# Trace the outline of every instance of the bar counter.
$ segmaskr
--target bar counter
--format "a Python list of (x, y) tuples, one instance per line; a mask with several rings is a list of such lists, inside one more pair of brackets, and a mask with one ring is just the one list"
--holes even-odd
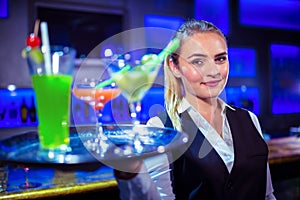
[(267, 142), (269, 150), (269, 162), (271, 165), (274, 164), (279, 164), (298, 161), (300, 160), (300, 137), (294, 136), (290, 136), (288, 137), (284, 137), (272, 139), (268, 141)]
[[(85, 198), (92, 199), (101, 197), (105, 199), (118, 199), (118, 191), (117, 184), (114, 178), (112, 168), (105, 166), (100, 166), (99, 168), (87, 170), (62, 170), (50, 168), (30, 168), (29, 173), (29, 181), (41, 183), (40, 187), (29, 189), (22, 189), (18, 186), (25, 181), (25, 175), (22, 166), (10, 166), (7, 190), (6, 192), (0, 193), (0, 199), (9, 199), (13, 200), (18, 199), (80, 199)], [(294, 136), (269, 139), (267, 142), (269, 149), (269, 163), (273, 181), (277, 182), (297, 177), (300, 177), (300, 137)]]
[(294, 136), (289, 136), (277, 138), (272, 139), (267, 141), (268, 146), (269, 150), (269, 161), (272, 178), (273, 181), (279, 181), (291, 179), (296, 178), (300, 178), (300, 137)]
[(66, 170), (68, 171), (49, 168), (30, 168), (28, 178), (29, 182), (37, 183), (41, 184), (37, 187), (28, 189), (22, 189), (18, 186), (25, 182), (25, 174), (22, 166), (17, 166), (11, 167), (10, 165), (7, 191), (0, 194), (0, 199), (18, 200), (21, 199), (81, 199), (83, 198), (92, 199), (93, 195), (104, 198), (112, 197), (109, 199), (114, 199), (113, 197), (117, 198), (118, 196), (117, 184), (113, 176), (113, 171), (111, 168), (104, 166), (99, 167), (98, 169), (94, 169), (90, 171), (82, 170)]

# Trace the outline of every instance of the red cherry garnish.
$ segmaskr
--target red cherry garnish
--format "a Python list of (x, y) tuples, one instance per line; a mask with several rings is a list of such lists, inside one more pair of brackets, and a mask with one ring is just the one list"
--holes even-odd
[(31, 33), (26, 39), (26, 45), (32, 47), (32, 48), (37, 47), (39, 47), (41, 44), (40, 38), (35, 35), (36, 34)]

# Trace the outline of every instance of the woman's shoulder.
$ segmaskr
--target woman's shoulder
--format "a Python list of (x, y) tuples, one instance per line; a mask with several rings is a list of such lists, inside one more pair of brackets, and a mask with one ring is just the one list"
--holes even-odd
[(262, 132), (259, 120), (256, 114), (253, 112), (249, 110), (242, 108), (239, 109), (243, 111), (243, 112), (247, 112), (249, 114), (250, 118), (252, 121), (254, 125), (260, 134), (261, 136), (262, 134)]
[(253, 123), (258, 131), (261, 133), (261, 128), (259, 120), (257, 116), (254, 112), (244, 108), (238, 107), (231, 105), (230, 106), (232, 109), (231, 110), (239, 112), (245, 112), (243, 113), (248, 114)]

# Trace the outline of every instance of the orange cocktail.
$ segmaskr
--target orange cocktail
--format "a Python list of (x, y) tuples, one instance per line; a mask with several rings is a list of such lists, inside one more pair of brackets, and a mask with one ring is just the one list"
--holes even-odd
[(106, 103), (120, 95), (121, 91), (119, 88), (99, 88), (99, 89), (87, 87), (87, 88), (81, 87), (83, 88), (78, 87), (77, 88), (73, 88), (73, 94), (78, 98), (82, 100), (92, 106), (97, 113), (98, 117), (98, 122), (101, 123), (102, 111)]

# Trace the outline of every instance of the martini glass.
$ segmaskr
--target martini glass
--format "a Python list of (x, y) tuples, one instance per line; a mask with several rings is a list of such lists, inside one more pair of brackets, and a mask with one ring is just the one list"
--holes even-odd
[(132, 120), (133, 125), (140, 124), (139, 115), (141, 111), (141, 101), (145, 95), (152, 85), (162, 65), (164, 59), (170, 54), (176, 50), (179, 46), (179, 39), (172, 39), (169, 43), (158, 55), (154, 54), (146, 54), (142, 56), (140, 60), (136, 61), (135, 63), (131, 63), (125, 59), (130, 54), (122, 55), (118, 55), (116, 54), (111, 56), (111, 60), (106, 63), (109, 72), (112, 80), (115, 81), (118, 86), (121, 90), (123, 95), (127, 100), (129, 105), (129, 109)]
[[(143, 149), (142, 139), (140, 138), (142, 133), (137, 131), (138, 127), (137, 125), (141, 123), (140, 119), (141, 107), (142, 109), (141, 101), (145, 95), (152, 85), (157, 75), (161, 65), (161, 62), (156, 62), (154, 65), (153, 62), (143, 62), (143, 59), (133, 64), (127, 63), (121, 57), (119, 60), (118, 56), (114, 56), (115, 60), (112, 60), (108, 66), (108, 70), (112, 78), (121, 90), (122, 95), (126, 98), (128, 102), (129, 110), (133, 126), (133, 130), (132, 134), (128, 133), (133, 139), (133, 145), (134, 149), (137, 153), (141, 153)], [(157, 58), (157, 55), (151, 55), (151, 59)], [(123, 70), (125, 66), (129, 68), (127, 70)]]
[(78, 81), (74, 86), (72, 91), (75, 96), (89, 105), (93, 108), (97, 116), (96, 131), (95, 137), (91, 140), (86, 141), (85, 145), (88, 149), (93, 151), (97, 153), (101, 153), (103, 156), (106, 151), (108, 146), (107, 140), (109, 139), (104, 135), (103, 130), (102, 121), (103, 109), (106, 103), (120, 95), (121, 91), (114, 82), (111, 83), (101, 88), (97, 88), (97, 86), (101, 81), (91, 78), (86, 78), (81, 81)]
[(140, 129), (140, 115), (142, 107), (141, 105), (141, 101), (145, 95), (152, 85), (160, 69), (164, 59), (170, 54), (176, 50), (179, 46), (179, 39), (173, 39), (158, 55), (154, 54), (146, 54), (141, 57), (141, 59), (133, 63), (128, 62), (131, 60), (126, 60), (128, 53), (125, 55), (118, 55), (116, 54), (111, 56), (109, 63), (106, 64), (112, 80), (117, 84), (120, 89), (123, 96), (127, 99), (129, 107), (130, 115), (132, 120), (133, 128), (131, 132), (128, 132), (128, 136), (131, 138), (133, 151), (139, 154), (143, 152), (143, 141), (147, 142), (147, 135), (145, 135), (144, 131)]

